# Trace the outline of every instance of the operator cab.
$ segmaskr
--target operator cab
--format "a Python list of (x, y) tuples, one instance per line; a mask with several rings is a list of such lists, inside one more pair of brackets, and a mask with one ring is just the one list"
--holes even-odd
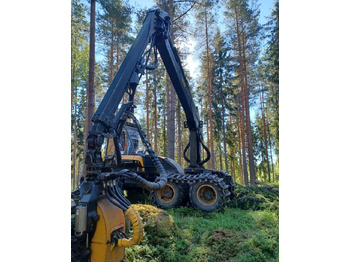
[(138, 131), (136, 127), (129, 126), (125, 126), (122, 132), (120, 137), (119, 144), (120, 151), (122, 155), (143, 155), (147, 153), (145, 147), (142, 142)]

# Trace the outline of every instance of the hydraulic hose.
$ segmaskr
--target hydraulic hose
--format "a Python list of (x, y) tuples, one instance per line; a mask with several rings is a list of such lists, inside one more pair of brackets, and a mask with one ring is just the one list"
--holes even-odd
[(114, 188), (114, 190), (117, 194), (118, 195), (127, 203), (128, 207), (131, 205), (130, 201), (126, 198), (121, 190), (118, 186), (114, 186), (113, 190)]
[(108, 189), (104, 192), (106, 192), (106, 195), (109, 201), (116, 206), (121, 209), (125, 212), (127, 211), (127, 207), (126, 207), (123, 205), (119, 203), (112, 199), (112, 198)]
[(131, 206), (130, 206), (128, 210), (125, 212), (125, 216), (126, 214), (130, 220), (133, 227), (133, 234), (132, 238), (128, 239), (124, 238), (118, 240), (118, 246), (126, 247), (130, 247), (134, 245), (138, 244), (142, 241), (144, 233), (143, 226), (141, 219), (137, 211)]
[(108, 190), (110, 195), (114, 198), (122, 205), (127, 209), (128, 209), (130, 205), (126, 202), (124, 198), (122, 198), (119, 194), (117, 195), (114, 189), (112, 188), (114, 187), (110, 187)]
[(185, 148), (183, 152), (183, 156), (185, 160), (189, 163), (190, 163), (190, 159), (187, 158), (186, 153), (190, 146), (190, 142), (189, 141)]
[(211, 155), (209, 150), (204, 144), (202, 140), (200, 138), (200, 141), (207, 154), (207, 158), (197, 164), (202, 165), (210, 160)]
[(129, 113), (129, 117), (132, 118), (137, 128), (142, 142), (147, 149), (148, 152), (151, 158), (153, 163), (157, 170), (159, 174), (159, 181), (157, 182), (151, 182), (146, 180), (137, 174), (133, 172), (127, 172), (130, 178), (131, 179), (138, 183), (143, 187), (148, 190), (152, 191), (154, 190), (158, 190), (164, 187), (167, 183), (167, 174), (165, 170), (158, 157), (153, 150), (149, 141), (142, 130), (140, 125), (138, 121), (135, 116), (131, 113)]

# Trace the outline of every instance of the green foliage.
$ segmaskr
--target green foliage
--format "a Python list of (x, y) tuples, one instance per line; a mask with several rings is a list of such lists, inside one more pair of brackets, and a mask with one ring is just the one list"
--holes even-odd
[(267, 34), (267, 41), (268, 47), (267, 47), (261, 60), (261, 65), (259, 70), (261, 73), (261, 78), (265, 89), (267, 94), (266, 105), (267, 113), (266, 113), (269, 124), (268, 127), (270, 128), (272, 137), (271, 139), (274, 146), (275, 152), (278, 158), (279, 152), (279, 1), (277, 0), (275, 3), (273, 12), (272, 13), (267, 24), (265, 25)]
[(120, 0), (105, 0), (100, 2), (101, 6), (101, 11), (97, 15), (97, 40), (103, 43), (100, 50), (104, 55), (106, 61), (103, 63), (104, 79), (107, 87), (111, 83), (126, 54), (129, 47), (133, 39), (131, 36), (131, 18), (132, 10), (129, 5)]
[(271, 189), (267, 189), (266, 187), (247, 187), (237, 184), (235, 189), (236, 193), (236, 197), (230, 204), (230, 206), (246, 210), (250, 209), (255, 210), (270, 210), (277, 211), (278, 209), (279, 196), (278, 192)]

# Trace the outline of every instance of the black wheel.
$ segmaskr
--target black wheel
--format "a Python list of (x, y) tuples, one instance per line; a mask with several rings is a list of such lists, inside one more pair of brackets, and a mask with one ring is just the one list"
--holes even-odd
[(179, 185), (172, 182), (168, 182), (165, 187), (160, 190), (154, 192), (153, 195), (154, 201), (157, 206), (158, 207), (164, 209), (176, 207), (182, 204), (184, 200), (184, 192), (182, 187), (181, 189)]
[(190, 201), (193, 207), (200, 210), (207, 212), (211, 212), (219, 208), (224, 201), (222, 194), (218, 185), (214, 184), (210, 184), (207, 182), (198, 182), (196, 183), (191, 185), (189, 192), (189, 195)]

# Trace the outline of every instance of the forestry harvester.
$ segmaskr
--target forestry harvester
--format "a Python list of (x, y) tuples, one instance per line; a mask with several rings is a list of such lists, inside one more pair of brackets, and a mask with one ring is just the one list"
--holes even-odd
[[(203, 164), (210, 160), (210, 152), (203, 142), (202, 133), (202, 123), (192, 97), (187, 80), (176, 49), (170, 37), (170, 16), (165, 12), (157, 9), (148, 12), (142, 27), (114, 79), (92, 118), (93, 124), (87, 139), (88, 148), (85, 160), (87, 167), (87, 174), (77, 190), (72, 193), (72, 232), (71, 237), (72, 261), (122, 261), (124, 256), (124, 248), (140, 243), (143, 236), (143, 225), (139, 216), (123, 193), (123, 191), (134, 192), (139, 189), (149, 191), (156, 205), (161, 208), (170, 208), (189, 203), (193, 207), (209, 213), (221, 207), (234, 196), (234, 184), (231, 176), (222, 171), (204, 169)], [(185, 127), (189, 129), (189, 141), (183, 152), (184, 159), (190, 164), (184, 169), (174, 160), (164, 157), (157, 156), (134, 114), (134, 96), (141, 77), (145, 74), (145, 70), (154, 70), (158, 63), (158, 51), (162, 59), (186, 115)], [(133, 227), (133, 235), (130, 239), (125, 232), (125, 215), (129, 218)], [(128, 101), (118, 108), (125, 94), (128, 94)], [(202, 160), (201, 152), (203, 148), (207, 156)], [(153, 63), (149, 62), (153, 52)]]

